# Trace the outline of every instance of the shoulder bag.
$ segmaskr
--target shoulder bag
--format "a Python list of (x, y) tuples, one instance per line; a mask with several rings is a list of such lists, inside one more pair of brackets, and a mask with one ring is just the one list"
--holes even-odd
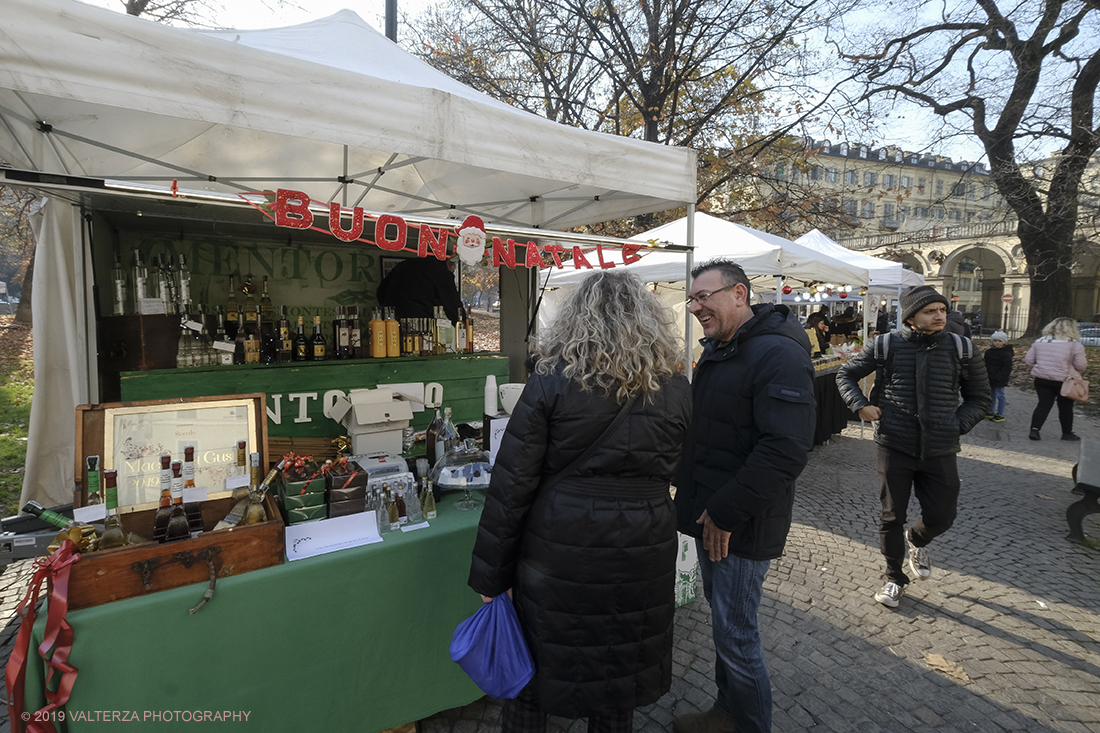
[(1088, 401), (1089, 397), (1089, 381), (1084, 379), (1082, 375), (1077, 371), (1073, 364), (1073, 355), (1071, 348), (1067, 376), (1063, 382), (1060, 393), (1063, 397), (1067, 397), (1075, 401), (1084, 403)]

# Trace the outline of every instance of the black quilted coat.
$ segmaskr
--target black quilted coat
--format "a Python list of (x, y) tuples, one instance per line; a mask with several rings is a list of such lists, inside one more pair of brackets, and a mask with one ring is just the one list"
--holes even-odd
[[(884, 374), (875, 379), (885, 379), (880, 405), (882, 415), (875, 428), (875, 441), (881, 445), (920, 459), (957, 453), (960, 449), (959, 438), (982, 420), (991, 406), (991, 394), (983, 357), (974, 349), (967, 368), (963, 366), (954, 339), (944, 331), (923, 335), (904, 324), (892, 335)], [(858, 380), (877, 370), (873, 340), (869, 340), (862, 351), (841, 368), (836, 377), (840, 393), (850, 409), (857, 411), (871, 403), (859, 388)]]
[(703, 529), (696, 521), (705, 509), (717, 527), (730, 532), (729, 553), (752, 560), (769, 560), (782, 555), (791, 523), (796, 479), (807, 462), (815, 427), (816, 408), (809, 339), (788, 307), (763, 304), (753, 306), (754, 316), (741, 326), (727, 345), (720, 348), (712, 339), (702, 339), (705, 351), (695, 371), (692, 388), (694, 398), (692, 431), (685, 444), (676, 483), (679, 530), (700, 538)]
[(543, 712), (576, 719), (651, 704), (670, 688), (677, 533), (669, 485), (690, 419), (690, 386), (682, 375), (668, 380), (649, 404), (637, 399), (624, 420), (595, 453), (549, 491), (540, 490), (540, 481), (563, 470), (599, 437), (620, 409), (613, 397), (582, 390), (559, 373), (531, 376), (511, 417), (497, 456), (475, 544), (469, 586), (482, 595), (495, 596), (513, 587), (513, 599), (536, 666), (535, 682)]

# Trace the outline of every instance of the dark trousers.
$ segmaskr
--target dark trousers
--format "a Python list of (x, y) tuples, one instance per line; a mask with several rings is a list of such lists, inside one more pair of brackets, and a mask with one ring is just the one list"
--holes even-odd
[[(545, 733), (547, 724), (547, 714), (540, 709), (534, 680), (519, 693), (515, 699), (502, 701), (502, 733)], [(605, 715), (588, 716), (588, 733), (631, 733), (633, 722), (633, 708)]]
[(1061, 395), (1062, 382), (1036, 378), (1034, 383), (1038, 399), (1038, 404), (1033, 413), (1031, 423), (1031, 428), (1041, 428), (1046, 420), (1053, 405), (1056, 401), (1058, 406), (1059, 420), (1063, 434), (1071, 433), (1073, 426), (1073, 400)]
[(914, 546), (923, 547), (950, 528), (956, 516), (960, 486), (955, 453), (922, 460), (880, 445), (878, 449), (877, 467), (880, 480), (881, 513), (880, 534), (880, 547), (887, 564), (885, 579), (903, 586), (910, 581), (902, 569), (906, 551), (905, 529), (907, 510), (911, 494), (914, 490), (921, 509), (921, 515), (911, 526)]

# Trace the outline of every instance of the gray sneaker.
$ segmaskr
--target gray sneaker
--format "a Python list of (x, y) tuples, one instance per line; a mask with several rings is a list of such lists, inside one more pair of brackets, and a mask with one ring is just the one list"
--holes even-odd
[(931, 573), (931, 568), (928, 550), (926, 547), (916, 547), (911, 541), (911, 529), (906, 531), (906, 539), (909, 551), (908, 564), (910, 572), (914, 575), (914, 579), (926, 579), (930, 577)]
[(892, 582), (887, 582), (874, 596), (875, 601), (889, 608), (896, 608), (899, 603), (899, 599), (904, 593), (904, 587)]

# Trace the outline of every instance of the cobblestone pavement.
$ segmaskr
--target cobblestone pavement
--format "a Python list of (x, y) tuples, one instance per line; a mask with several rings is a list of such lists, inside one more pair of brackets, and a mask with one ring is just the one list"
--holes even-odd
[[(1079, 444), (1059, 441), (1056, 414), (1048, 419), (1041, 442), (1027, 440), (1028, 419), (1036, 401), (1032, 394), (1010, 388), (1006, 423), (984, 422), (965, 438), (959, 466), (963, 487), (956, 526), (929, 547), (934, 567), (932, 579), (911, 584), (898, 609), (890, 611), (870, 598), (882, 583), (877, 536), (878, 501), (870, 427), (862, 433), (857, 422), (813, 453), (799, 484), (793, 525), (785, 556), (771, 564), (760, 613), (761, 630), (774, 691), (774, 731), (902, 732), (949, 731), (1053, 731), (1100, 733), (1100, 552), (1067, 542), (1064, 510), (1072, 502), (1070, 473)], [(667, 733), (675, 716), (708, 708), (713, 701), (713, 648), (708, 604), (701, 598), (677, 611), (673, 687), (658, 703), (636, 711), (634, 729), (640, 733)], [(422, 721), (420, 733), (498, 733), (500, 704), (484, 699)], [(26, 563), (9, 567), (0, 578), (0, 610), (9, 618), (28, 579)], [(585, 722), (551, 718), (550, 733), (583, 733)], [(1100, 423), (1077, 416), (1075, 431), (1087, 438), (1100, 439)], [(10, 622), (0, 633), (0, 653), (6, 658), (16, 626)], [(1086, 525), (1086, 533), (1100, 540), (1095, 514)]]

